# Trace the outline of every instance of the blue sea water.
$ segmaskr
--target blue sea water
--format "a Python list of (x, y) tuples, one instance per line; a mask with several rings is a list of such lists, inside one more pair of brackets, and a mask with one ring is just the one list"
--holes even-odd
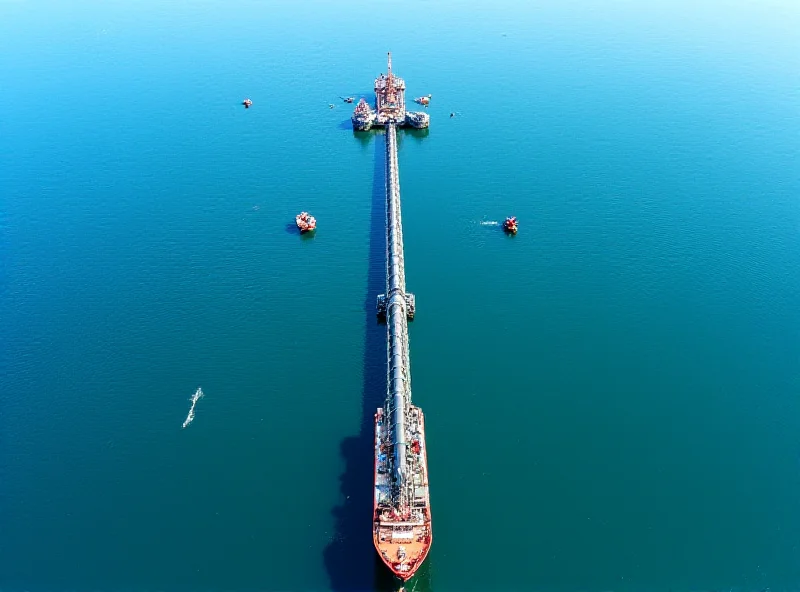
[[(399, 136), (407, 280), (418, 301), (411, 342), (414, 401), (426, 411), (434, 532), (432, 552), (410, 589), (418, 590), (665, 591), (800, 589), (800, 41), (800, 7), (792, 1), (435, 2), (116, 2), (0, 1), (0, 591), (138, 590), (339, 591), (396, 589), (376, 561), (371, 539), (371, 417), (385, 393), (385, 335), (374, 319), (374, 297), (383, 289), (383, 136), (353, 133), (343, 96), (366, 96), (392, 50), (394, 71), (406, 79), (409, 98), (431, 93), (431, 129)], [(296, 235), (292, 217), (302, 209), (318, 217), (316, 237)], [(515, 213), (520, 234), (508, 238), (493, 223)], [(205, 392), (190, 426), (181, 429), (196, 388)]]

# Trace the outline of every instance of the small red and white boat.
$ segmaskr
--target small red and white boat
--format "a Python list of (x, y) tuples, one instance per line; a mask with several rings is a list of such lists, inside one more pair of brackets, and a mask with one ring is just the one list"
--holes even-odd
[(429, 105), (432, 95), (429, 94), (429, 95), (416, 98), (413, 100), (418, 103), (425, 106)]
[(302, 212), (296, 216), (296, 226), (300, 229), (301, 233), (307, 232), (315, 230), (316, 226), (316, 219), (312, 216), (306, 212)]
[(246, 107), (244, 108), (249, 108), (252, 104), (252, 102), (249, 98), (245, 98), (243, 102), (243, 105)]
[(511, 234), (516, 234), (518, 229), (518, 224), (517, 220), (515, 216), (510, 216), (512, 217), (507, 217), (503, 223), (503, 227), (505, 231)]

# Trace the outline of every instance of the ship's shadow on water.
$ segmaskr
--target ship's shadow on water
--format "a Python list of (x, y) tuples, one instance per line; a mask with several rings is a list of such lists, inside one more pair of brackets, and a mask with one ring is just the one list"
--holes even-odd
[(310, 231), (305, 233), (301, 232), (296, 223), (287, 223), (284, 228), (286, 233), (299, 236), (302, 241), (314, 239), (312, 238), (316, 235), (316, 231)]
[(398, 148), (402, 146), (403, 140), (404, 138), (408, 137), (412, 138), (415, 142), (419, 143), (429, 136), (430, 132), (430, 128), (414, 129), (416, 128), (405, 128), (401, 134), (398, 134)]
[(341, 452), (346, 463), (341, 479), (342, 505), (334, 508), (335, 524), (335, 535), (324, 551), (324, 562), (329, 575), (332, 590), (339, 592), (397, 591), (399, 587), (390, 573), (382, 564), (373, 546), (372, 538), (373, 480), (373, 419), (376, 409), (384, 403), (386, 388), (386, 358), (385, 327), (379, 324), (375, 312), (376, 295), (385, 291), (385, 179), (385, 150), (384, 141), (374, 141), (374, 176), (371, 199), (369, 251), (367, 286), (364, 302), (366, 321), (360, 427), (358, 435), (346, 438), (341, 442)]

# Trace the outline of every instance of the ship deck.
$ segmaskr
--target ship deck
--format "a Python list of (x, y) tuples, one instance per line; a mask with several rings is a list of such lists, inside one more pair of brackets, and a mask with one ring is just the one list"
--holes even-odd
[(383, 561), (395, 575), (405, 580), (410, 578), (424, 561), (430, 547), (430, 535), (425, 533), (428, 529), (419, 528), (409, 532), (407, 536), (400, 532), (387, 529), (376, 533), (376, 547)]
[(411, 438), (419, 442), (419, 454), (412, 454), (410, 465), (412, 473), (413, 495), (407, 515), (398, 516), (391, 499), (391, 473), (388, 462), (391, 455), (388, 446), (388, 432), (383, 409), (378, 409), (375, 418), (375, 492), (373, 526), (374, 544), (384, 563), (399, 577), (404, 580), (410, 578), (426, 557), (432, 541), (432, 537), (424, 422), (424, 416), (420, 408), (409, 406), (411, 421), (409, 428)]

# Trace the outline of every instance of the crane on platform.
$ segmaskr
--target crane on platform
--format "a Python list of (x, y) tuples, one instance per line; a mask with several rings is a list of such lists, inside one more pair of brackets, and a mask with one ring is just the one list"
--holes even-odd
[(386, 84), (384, 88), (384, 103), (387, 105), (392, 106), (396, 104), (396, 91), (392, 69), (391, 52), (388, 52), (388, 58), (387, 71)]

